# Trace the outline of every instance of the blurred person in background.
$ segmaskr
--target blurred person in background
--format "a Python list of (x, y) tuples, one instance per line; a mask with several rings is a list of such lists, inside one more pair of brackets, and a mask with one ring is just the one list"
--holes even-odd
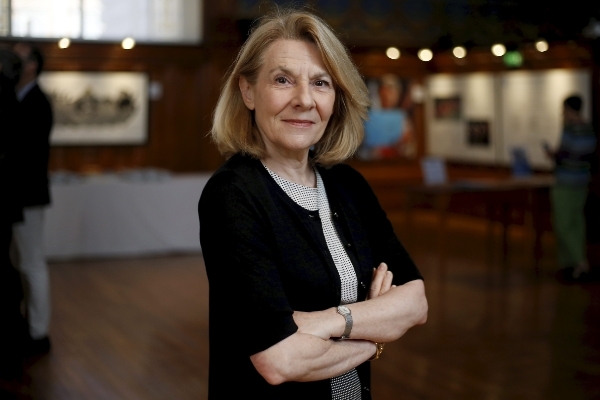
[[(21, 204), (17, 179), (18, 158), (15, 150), (14, 141), (17, 123), (16, 116), (17, 103), (15, 89), (18, 82), (21, 65), (19, 57), (9, 50), (0, 48), (0, 203), (0, 379), (12, 379), (18, 377), (21, 371), (22, 350), (24, 341), (27, 336), (27, 325), (21, 313), (21, 303), (23, 297), (19, 273), (13, 268), (9, 255), (13, 223), (22, 219)], [(0, 388), (0, 398), (4, 395)]]
[(549, 146), (545, 145), (547, 155), (554, 160), (556, 183), (552, 190), (551, 196), (553, 208), (555, 230), (558, 242), (559, 263), (568, 278), (580, 279), (590, 271), (586, 253), (586, 231), (584, 210), (588, 193), (588, 185), (591, 179), (591, 168), (597, 143), (597, 139), (592, 125), (583, 120), (581, 113), (582, 105), (582, 100), (580, 96), (570, 96), (563, 101), (563, 129), (558, 149), (554, 151)]
[(30, 337), (28, 348), (29, 355), (34, 356), (46, 353), (50, 350), (50, 340), (48, 336), (50, 313), (49, 275), (43, 247), (44, 215), (45, 208), (50, 202), (48, 175), (49, 145), (49, 138), (53, 122), (53, 116), (49, 101), (38, 85), (37, 79), (43, 68), (44, 62), (41, 52), (35, 47), (26, 43), (17, 43), (12, 50), (20, 57), (22, 64), (22, 73), (16, 88), (18, 104), (17, 115), (17, 149), (20, 160), (19, 177), (23, 203), (23, 221), (16, 223), (13, 227), (14, 255), (14, 264), (21, 273), (23, 284)]
[(209, 283), (209, 328), (210, 332), (209, 399), (234, 399), (253, 396), (262, 399), (370, 399), (370, 362), (381, 355), (384, 343), (399, 339), (409, 328), (426, 322), (427, 304), (421, 275), (399, 240), (368, 183), (357, 171), (344, 163), (360, 146), (369, 100), (366, 86), (341, 42), (324, 22), (308, 12), (281, 11), (264, 18), (245, 43), (232, 66), (214, 114), (212, 135), (220, 151), (229, 159), (209, 180), (199, 201), (200, 237)]

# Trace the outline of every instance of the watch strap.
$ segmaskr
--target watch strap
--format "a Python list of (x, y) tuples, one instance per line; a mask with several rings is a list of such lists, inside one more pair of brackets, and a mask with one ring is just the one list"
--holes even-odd
[(343, 333), (341, 337), (341, 339), (349, 339), (353, 324), (352, 313), (351, 315), (350, 309), (344, 306), (338, 306), (338, 313), (343, 316), (344, 316), (345, 320), (345, 328)]

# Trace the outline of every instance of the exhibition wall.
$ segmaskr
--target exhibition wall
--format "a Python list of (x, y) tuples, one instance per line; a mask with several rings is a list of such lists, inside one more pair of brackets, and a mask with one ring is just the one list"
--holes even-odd
[(503, 165), (511, 165), (515, 149), (523, 149), (531, 166), (538, 169), (550, 169), (553, 165), (543, 152), (544, 142), (554, 149), (558, 146), (562, 124), (562, 102), (568, 95), (577, 94), (583, 98), (584, 107), (582, 111), (585, 120), (591, 120), (592, 87), (590, 70), (580, 69), (551, 69), (549, 70), (494, 72), (480, 72), (461, 74), (434, 74), (426, 79), (426, 133), (427, 153), (451, 160)]
[(541, 168), (552, 168), (553, 164), (545, 155), (543, 148), (543, 143), (548, 143), (551, 148), (558, 148), (563, 121), (562, 112), (562, 104), (565, 98), (574, 94), (581, 96), (583, 100), (582, 114), (585, 120), (591, 121), (591, 72), (586, 70), (570, 70), (556, 69), (545, 71), (518, 71), (502, 74), (500, 78), (501, 116), (501, 128), (502, 132), (501, 159), (505, 162), (510, 161), (511, 157), (510, 150), (516, 147), (524, 148), (532, 165)]

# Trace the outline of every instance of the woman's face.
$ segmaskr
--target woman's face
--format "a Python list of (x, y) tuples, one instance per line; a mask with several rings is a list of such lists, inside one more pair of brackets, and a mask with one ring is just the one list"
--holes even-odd
[(255, 111), (255, 120), (266, 147), (268, 156), (277, 155), (296, 158), (305, 156), (310, 147), (319, 141), (333, 112), (335, 93), (332, 79), (324, 65), (316, 45), (304, 41), (292, 40), (278, 40), (269, 46), (264, 54), (264, 63), (259, 72), (257, 81), (253, 86), (242, 76), (239, 83), (244, 101), (248, 108)]

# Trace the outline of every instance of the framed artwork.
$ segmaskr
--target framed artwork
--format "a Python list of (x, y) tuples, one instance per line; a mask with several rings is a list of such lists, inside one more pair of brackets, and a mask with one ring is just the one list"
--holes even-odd
[(368, 119), (365, 123), (365, 137), (357, 155), (358, 159), (369, 160), (375, 160), (395, 158), (411, 158), (415, 156), (416, 150), (416, 142), (413, 119), (413, 104), (411, 96), (412, 81), (391, 74), (385, 74), (379, 77), (369, 78), (366, 82), (373, 105), (369, 111)]
[(444, 119), (459, 120), (461, 117), (461, 97), (457, 96), (446, 98), (434, 98), (434, 115), (436, 119)]
[(146, 143), (148, 134), (148, 78), (146, 74), (134, 72), (44, 72), (39, 79), (40, 86), (47, 95), (52, 105), (54, 116), (54, 124), (50, 139), (52, 145), (137, 145)]
[(481, 120), (471, 120), (467, 122), (467, 136), (468, 144), (472, 146), (489, 146), (490, 142), (490, 135), (489, 122)]

